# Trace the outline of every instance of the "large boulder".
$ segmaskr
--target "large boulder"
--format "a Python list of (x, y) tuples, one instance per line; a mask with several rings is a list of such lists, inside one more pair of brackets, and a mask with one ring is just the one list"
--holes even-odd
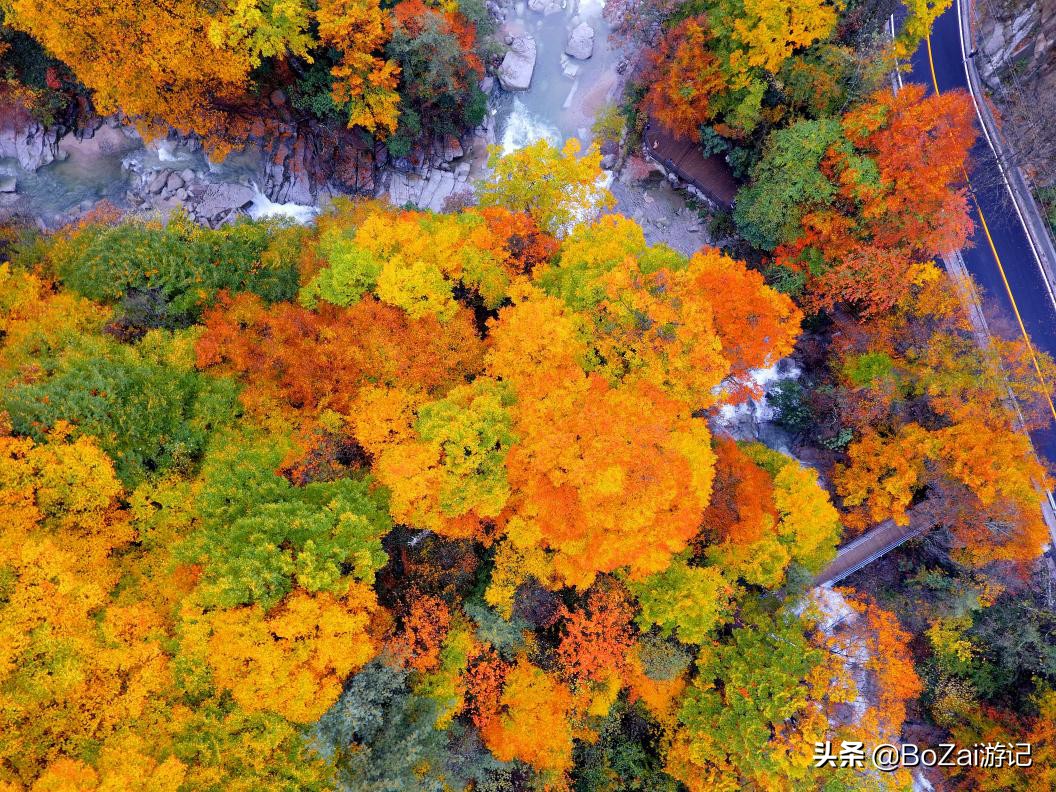
[(503, 88), (508, 91), (521, 91), (529, 89), (534, 71), (537, 55), (537, 46), (534, 38), (530, 35), (525, 34), (515, 38), (498, 69), (498, 78)]
[(528, 0), (528, 6), (531, 10), (548, 15), (562, 11), (562, 5), (561, 0)]
[(211, 224), (217, 224), (248, 208), (252, 205), (256, 192), (250, 187), (238, 184), (227, 183), (210, 184), (206, 187), (202, 196), (194, 205), (194, 211), (197, 216)]
[(594, 39), (595, 33), (593, 28), (584, 22), (580, 22), (570, 33), (566, 44), (565, 51), (569, 56), (582, 60), (588, 59), (593, 55)]

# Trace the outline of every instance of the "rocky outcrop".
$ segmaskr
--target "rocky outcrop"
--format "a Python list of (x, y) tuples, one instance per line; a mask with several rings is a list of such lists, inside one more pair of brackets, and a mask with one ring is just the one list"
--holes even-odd
[(977, 4), (978, 24), (975, 43), (982, 56), (977, 63), (982, 77), (986, 80), (1010, 79), (1013, 75), (1001, 73), (1015, 63), (1019, 72), (1027, 74), (1037, 70), (1052, 71), (1056, 68), (1050, 53), (1056, 40), (1056, 3), (1052, 0), (1035, 0), (1029, 3), (1022, 0)]
[[(192, 216), (214, 227), (231, 219), (251, 206), (256, 194), (252, 188), (244, 185), (226, 183), (224, 184), (208, 184), (200, 189), (184, 190), (183, 202), (192, 212)], [(176, 189), (170, 191), (179, 200)]]
[(6, 105), (0, 109), (0, 158), (9, 158), (16, 159), (21, 167), (28, 171), (35, 171), (59, 158), (58, 141), (62, 130), (56, 127), (46, 129), (19, 105)]
[(210, 182), (208, 174), (189, 168), (180, 170), (165, 168), (139, 170), (135, 164), (129, 162), (132, 185), (125, 196), (129, 204), (137, 212), (166, 214), (177, 209), (184, 211), (195, 221), (213, 228), (233, 221), (251, 206), (257, 193), (251, 186), (236, 183)]
[(1056, 186), (1056, 0), (996, 0), (985, 3), (973, 3), (975, 15), (974, 40), (977, 50), (975, 62), (1001, 118), (1001, 129), (1024, 170), (1039, 187)]
[(504, 57), (497, 73), (500, 83), (506, 91), (527, 91), (530, 87), (537, 57), (537, 46), (535, 40), (531, 35), (524, 34), (514, 38), (509, 50)]
[(374, 146), (356, 131), (343, 128), (338, 129), (313, 121), (295, 123), (290, 119), (270, 123), (262, 121), (254, 126), (250, 144), (262, 152), (262, 190), (269, 199), (278, 203), (313, 204), (323, 195), (338, 192), (366, 195), (375, 192), (375, 167), (377, 158)]
[(446, 211), (457, 204), (470, 205), (476, 180), (484, 174), (489, 146), (495, 143), (494, 117), (489, 114), (483, 125), (461, 139), (451, 136), (432, 145), (418, 148), (409, 157), (393, 162), (393, 168), (384, 172), (382, 191), (394, 206), (409, 205), (438, 212)]
[(593, 53), (595, 32), (593, 28), (584, 22), (580, 22), (570, 33), (565, 48), (565, 53), (574, 58), (582, 60), (589, 59)]
[(396, 206), (412, 205), (419, 208), (438, 212), (443, 211), (450, 197), (461, 192), (471, 192), (472, 189), (468, 182), (471, 167), (469, 163), (461, 163), (452, 171), (435, 168), (425, 168), (420, 172), (392, 173), (388, 191), (390, 202)]
[[(245, 150), (232, 156), (251, 166), (249, 170), (225, 167), (196, 169), (185, 166), (141, 169), (137, 159), (126, 160), (126, 166), (134, 176), (126, 198), (136, 211), (166, 213), (180, 208), (197, 222), (213, 227), (234, 221), (257, 201), (274, 204), (295, 204), (301, 207), (313, 206), (335, 194), (375, 195), (377, 166), (384, 158), (384, 148), (378, 149), (356, 131), (293, 118), (283, 93), (275, 90), (268, 110), (252, 123)], [(171, 133), (168, 139), (151, 144), (163, 160), (174, 156), (173, 151), (192, 152), (201, 145), (194, 139)]]

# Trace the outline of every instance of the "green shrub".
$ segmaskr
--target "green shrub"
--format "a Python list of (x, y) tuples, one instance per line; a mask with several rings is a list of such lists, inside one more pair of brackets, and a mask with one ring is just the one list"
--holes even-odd
[(178, 324), (192, 323), (220, 290), (252, 292), (269, 301), (289, 300), (297, 293), (298, 281), (296, 258), (305, 230), (272, 221), (242, 220), (216, 230), (202, 228), (180, 213), (172, 217), (167, 225), (132, 220), (113, 225), (89, 225), (55, 241), (47, 258), (57, 274), (68, 288), (90, 299), (111, 304), (120, 301), (132, 290), (159, 292), (167, 304), (167, 313)]
[(797, 380), (788, 378), (777, 381), (768, 394), (768, 402), (775, 411), (775, 422), (794, 432), (806, 431), (814, 422), (812, 413), (805, 400), (805, 391), (803, 387)]
[(0, 410), (8, 411), (14, 432), (42, 441), (60, 419), (74, 424), (77, 434), (97, 437), (101, 448), (114, 460), (116, 473), (130, 489), (151, 475), (186, 471), (200, 459), (212, 430), (230, 421), (235, 412), (236, 387), (231, 381), (201, 375), (189, 365), (176, 366), (150, 348), (165, 335), (156, 333), (134, 348), (94, 337), (67, 349), (58, 360), (55, 369), (36, 381), (11, 387), (0, 397)]

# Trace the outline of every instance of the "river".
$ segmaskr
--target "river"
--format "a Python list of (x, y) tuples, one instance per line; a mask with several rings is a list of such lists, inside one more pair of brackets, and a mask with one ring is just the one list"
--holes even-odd
[[(596, 115), (606, 102), (614, 100), (618, 84), (616, 69), (621, 54), (609, 42), (609, 27), (602, 16), (603, 0), (566, 0), (561, 6), (555, 2), (544, 12), (530, 10), (523, 0), (517, 0), (504, 26), (504, 33), (513, 36), (529, 33), (537, 43), (537, 59), (529, 91), (514, 93), (500, 92), (494, 103), (498, 142), (507, 153), (544, 138), (559, 146), (567, 139), (577, 137), (586, 148), (592, 138), (590, 130)], [(581, 21), (594, 29), (593, 56), (584, 60), (572, 58), (563, 52), (570, 32)]]
[[(109, 122), (98, 129), (92, 137), (80, 139), (70, 133), (59, 141), (56, 161), (33, 170), (24, 169), (15, 158), (0, 158), (0, 182), (10, 190), (12, 178), (18, 193), (0, 191), (0, 204), (47, 227), (56, 227), (77, 217), (103, 199), (123, 208), (149, 213), (153, 206), (130, 203), (131, 191), (140, 191), (153, 174), (165, 170), (193, 174), (194, 180), (223, 185), (239, 185), (252, 190), (252, 201), (245, 211), (252, 217), (279, 214), (308, 223), (318, 211), (318, 207), (272, 202), (256, 185), (262, 182), (260, 153), (231, 154), (221, 163), (210, 162), (201, 151), (177, 141), (163, 140), (146, 146), (133, 129)], [(491, 101), (492, 127), (503, 150), (509, 152), (544, 137), (557, 145), (574, 136), (586, 146), (590, 142), (592, 121), (600, 108), (613, 99), (619, 83), (615, 67), (620, 57), (609, 41), (609, 28), (602, 16), (603, 0), (543, 0), (545, 12), (532, 10), (521, 0), (505, 9), (506, 19), (498, 35), (533, 35), (537, 45), (537, 59), (529, 91), (510, 93), (496, 89)], [(569, 33), (581, 21), (594, 29), (593, 56), (580, 61), (564, 53)], [(473, 179), (483, 174), (474, 166)]]

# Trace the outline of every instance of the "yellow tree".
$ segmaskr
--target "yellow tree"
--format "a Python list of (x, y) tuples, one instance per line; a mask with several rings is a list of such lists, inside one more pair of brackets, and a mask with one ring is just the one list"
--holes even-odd
[(148, 136), (162, 134), (170, 124), (184, 132), (194, 132), (210, 138), (221, 152), (236, 137), (228, 129), (230, 118), (223, 108), (242, 101), (248, 85), (250, 53), (225, 46), (214, 46), (208, 34), (212, 18), (206, 5), (196, 0), (175, 0), (171, 2), (128, 0), (112, 3), (80, 3), (67, 0), (13, 0), (4, 3), (5, 23), (33, 36), (49, 51), (66, 63), (92, 92), (96, 109), (105, 115), (120, 110), (134, 119)]
[(395, 62), (378, 54), (390, 38), (390, 25), (377, 0), (321, 0), (316, 15), (320, 41), (341, 51), (343, 60), (333, 68), (333, 97), (336, 104), (349, 106), (348, 126), (359, 126), (384, 136), (395, 131), (398, 119), (399, 96), (396, 91), (400, 70)]
[[(294, 722), (307, 723), (317, 720), (339, 696), (345, 679), (375, 655), (376, 647), (367, 630), (377, 604), (373, 591), (365, 585), (353, 581), (345, 595), (339, 597), (328, 593), (309, 594), (298, 590), (266, 615), (258, 605), (219, 611), (200, 617), (209, 632), (207, 654), (217, 684), (230, 691), (235, 700), (247, 712), (264, 710), (277, 713)], [(205, 630), (197, 629), (195, 635), (204, 636)]]
[(760, 68), (773, 75), (793, 52), (828, 37), (834, 29), (842, 2), (816, 2), (812, 0), (739, 0), (727, 2), (719, 1), (715, 12), (709, 16), (717, 26), (731, 25), (730, 37), (741, 46), (733, 52), (729, 66), (733, 73), (743, 72), (750, 68)]
[(209, 40), (218, 48), (224, 47), (246, 54), (252, 67), (258, 67), (264, 58), (283, 57), (290, 54), (311, 60), (308, 52), (314, 42), (308, 31), (312, 16), (310, 8), (303, 0), (228, 0), (226, 7), (211, 23), (208, 30)]
[(600, 166), (601, 154), (595, 145), (579, 158), (580, 146), (578, 139), (572, 138), (559, 150), (543, 139), (503, 157), (497, 147), (492, 147), (489, 165), (493, 170), (489, 177), (478, 186), (479, 204), (484, 207), (499, 206), (515, 212), (525, 212), (532, 216), (542, 230), (562, 237), (577, 223), (614, 204), (615, 199), (609, 191), (598, 184), (602, 174)]
[(423, 404), (411, 416), (402, 400), (374, 391), (375, 409), (394, 408), (395, 415), (381, 433), (379, 425), (368, 426), (365, 420), (358, 421), (375, 457), (375, 473), (391, 492), (390, 510), (397, 521), (457, 538), (465, 538), (479, 533), (481, 519), (493, 520), (501, 514), (510, 495), (505, 466), (506, 454), (515, 440), (509, 408), (513, 398), (512, 388), (479, 376), (472, 384), (452, 389), (444, 399)]
[(934, 22), (939, 17), (952, 5), (952, 0), (911, 0), (905, 4), (908, 14), (895, 41), (895, 55), (902, 58), (908, 58), (930, 32)]
[(168, 620), (149, 603), (136, 600), (135, 584), (129, 579), (118, 603), (116, 586), (123, 573), (121, 560), (137, 537), (118, 500), (125, 495), (110, 461), (90, 437), (69, 442), (61, 424), (42, 446), (30, 440), (0, 436), (0, 565), (4, 575), (4, 595), (0, 607), (0, 744), (0, 782), (30, 783), (42, 773), (62, 771), (61, 756), (90, 757), (88, 746), (106, 740), (129, 728), (162, 738), (170, 715), (166, 699), (171, 683), (170, 660), (164, 647), (168, 637)]

